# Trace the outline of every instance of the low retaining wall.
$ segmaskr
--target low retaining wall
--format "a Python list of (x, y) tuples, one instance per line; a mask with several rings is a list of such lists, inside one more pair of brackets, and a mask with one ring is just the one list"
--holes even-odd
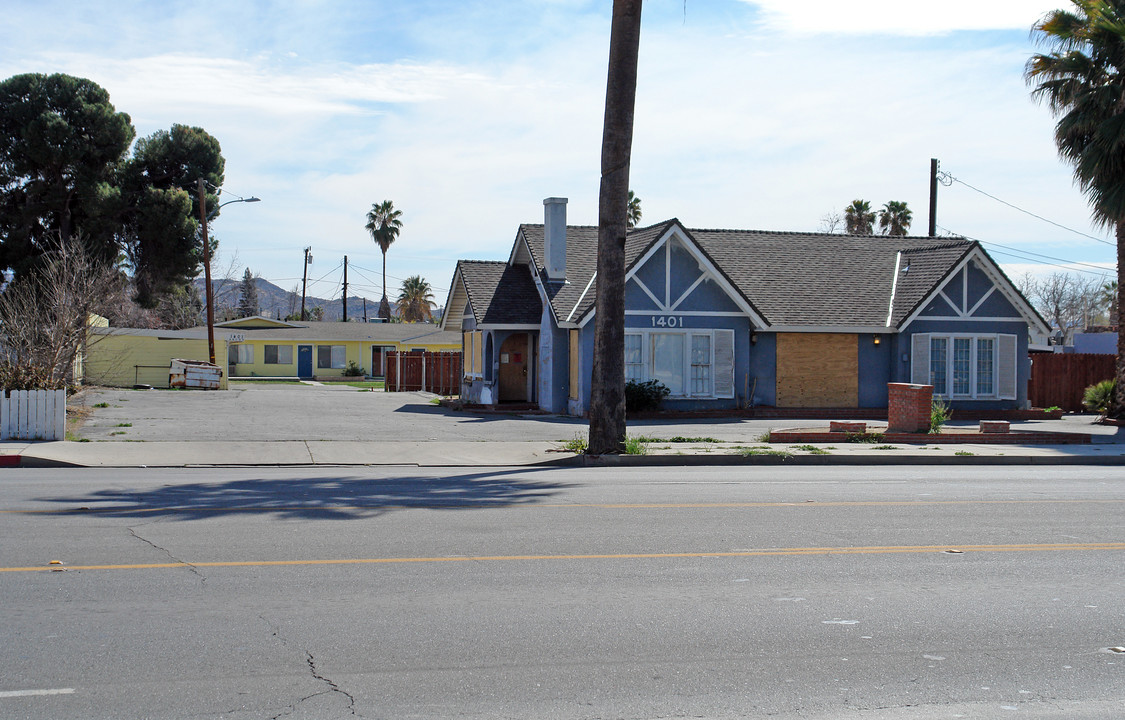
[[(874, 428), (864, 435), (878, 443), (895, 444), (1000, 444), (1023, 445), (1084, 444), (1091, 443), (1091, 436), (1084, 434), (1070, 433), (1020, 432), (999, 433), (957, 432), (933, 434), (890, 432), (882, 432)], [(854, 442), (857, 435), (813, 429), (771, 430), (769, 438), (770, 443), (835, 443)]]

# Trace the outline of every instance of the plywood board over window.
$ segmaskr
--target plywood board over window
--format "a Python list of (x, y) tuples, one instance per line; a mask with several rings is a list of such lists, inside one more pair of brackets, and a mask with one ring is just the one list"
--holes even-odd
[(820, 333), (780, 333), (777, 338), (777, 380), (776, 401), (777, 407), (858, 407), (858, 336), (854, 334)]

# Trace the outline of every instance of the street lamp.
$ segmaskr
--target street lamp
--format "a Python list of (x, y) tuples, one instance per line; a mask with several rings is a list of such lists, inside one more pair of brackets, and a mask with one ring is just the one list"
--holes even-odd
[[(206, 211), (206, 188), (207, 182), (202, 178), (198, 178), (198, 199), (200, 211), (204, 256), (205, 276), (205, 294), (207, 306), (207, 327), (209, 358), (211, 364), (215, 364), (213, 294), (211, 276), (210, 252), (207, 225), (209, 217)], [(221, 207), (229, 204), (241, 202), (260, 202), (259, 198), (251, 196), (247, 198), (239, 197), (219, 204), (215, 210), (215, 216)], [(221, 189), (215, 188), (221, 194)]]

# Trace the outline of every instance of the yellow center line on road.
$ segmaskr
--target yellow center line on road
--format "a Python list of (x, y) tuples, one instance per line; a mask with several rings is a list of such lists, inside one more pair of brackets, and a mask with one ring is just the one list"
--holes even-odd
[(887, 507), (993, 505), (1112, 504), (1125, 504), (1125, 499), (948, 500), (854, 501), (814, 501), (655, 503), (532, 503), (517, 499), (509, 503), (487, 499), (479, 503), (472, 501), (428, 504), (394, 503), (363, 505), (329, 505), (312, 503), (304, 505), (179, 505), (155, 507), (135, 506), (115, 506), (43, 509), (0, 509), (0, 514), (61, 515), (192, 512), (295, 512), (306, 511), (423, 510), (429, 509), (446, 510), (453, 508), (502, 510), (531, 509), (692, 509), (863, 507)]
[(943, 552), (952, 550), (961, 553), (1125, 550), (1125, 542), (1106, 543), (1020, 544), (996, 545), (936, 545), (902, 546), (771, 548), (723, 552), (521, 555), (421, 557), (238, 561), (86, 565), (69, 566), (51, 565), (35, 567), (0, 567), (0, 573), (33, 572), (56, 572), (66, 570), (129, 570), (185, 568), (264, 567), (295, 566), (423, 564), (428, 563), (594, 560), (698, 559), (707, 558), (733, 558), (779, 556), (862, 555)]

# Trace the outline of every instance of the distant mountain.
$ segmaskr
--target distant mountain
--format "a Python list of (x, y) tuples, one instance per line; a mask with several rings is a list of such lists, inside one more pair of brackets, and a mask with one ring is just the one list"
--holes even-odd
[[(281, 319), (301, 312), (301, 298), (299, 291), (286, 290), (262, 278), (254, 278), (261, 316)], [(235, 280), (212, 280), (212, 286), (215, 299), (216, 316), (237, 316), (240, 295), (241, 279)], [(378, 314), (379, 299), (351, 296), (347, 298), (348, 321), (363, 321), (366, 306), (366, 318), (375, 318)], [(305, 296), (305, 312), (311, 312), (318, 307), (323, 308), (325, 322), (342, 320), (342, 307), (339, 299), (327, 300), (311, 296)], [(200, 277), (193, 282), (200, 294), (204, 293), (205, 281)], [(395, 304), (392, 300), (392, 314), (395, 310)]]

